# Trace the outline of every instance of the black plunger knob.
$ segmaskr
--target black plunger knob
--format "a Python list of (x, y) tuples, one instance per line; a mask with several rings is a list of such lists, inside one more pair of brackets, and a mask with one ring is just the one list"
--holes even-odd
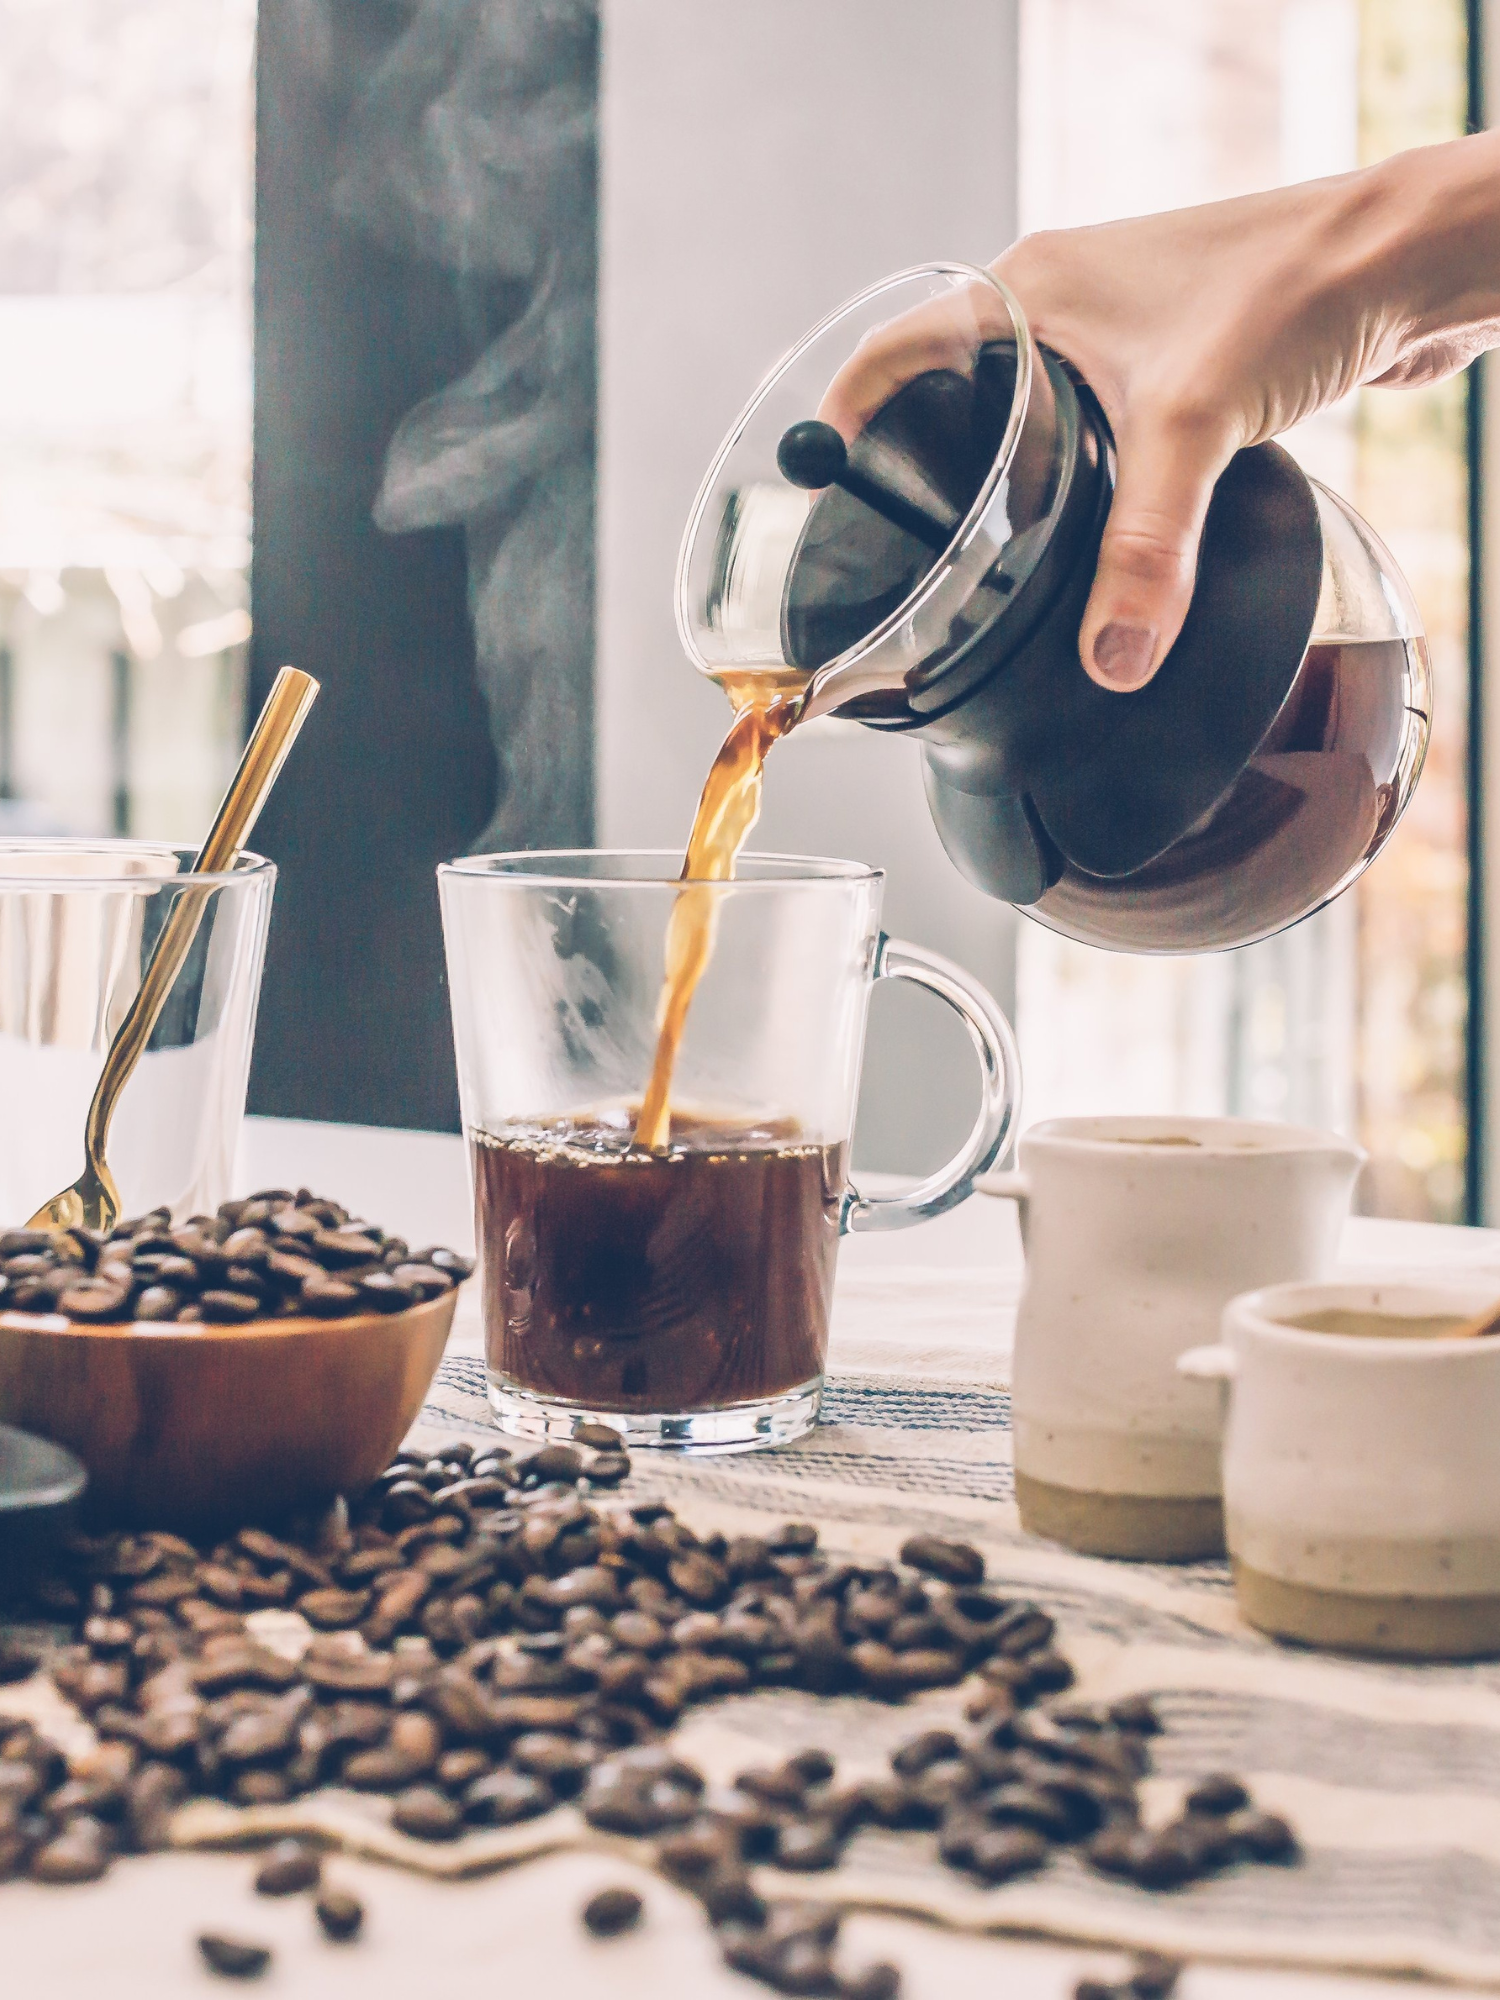
[(842, 435), (833, 426), (815, 419), (794, 422), (783, 434), (777, 448), (777, 466), (792, 485), (817, 491), (836, 485), (871, 508), (896, 527), (937, 551), (946, 548), (957, 522), (945, 522), (924, 511), (914, 500), (871, 477), (868, 470), (853, 463)]
[(795, 422), (783, 434), (777, 449), (777, 464), (784, 477), (798, 487), (815, 490), (842, 483), (848, 466), (848, 453), (843, 437), (833, 425), (814, 419)]

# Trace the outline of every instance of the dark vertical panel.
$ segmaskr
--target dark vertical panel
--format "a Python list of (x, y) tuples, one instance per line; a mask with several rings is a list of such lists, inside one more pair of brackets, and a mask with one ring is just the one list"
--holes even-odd
[[(538, 845), (589, 838), (592, 778), (592, 549), (595, 46), (594, 6), (566, 0), (261, 0), (258, 70), (254, 620), (250, 700), (257, 704), (283, 659), (318, 675), (325, 689), (257, 836), (281, 867), (250, 1101), (257, 1112), (394, 1125), (452, 1127), (458, 1118), (433, 869), (474, 844)], [(584, 99), (571, 152), (557, 147), (559, 82)], [(559, 303), (581, 316), (583, 339), (559, 341)]]

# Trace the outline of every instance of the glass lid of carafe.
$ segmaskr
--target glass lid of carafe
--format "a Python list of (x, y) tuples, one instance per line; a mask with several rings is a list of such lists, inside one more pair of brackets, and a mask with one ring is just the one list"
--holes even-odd
[(677, 624), (690, 659), (707, 676), (740, 682), (751, 676), (810, 680), (806, 715), (837, 710), (869, 721), (900, 720), (938, 677), (959, 696), (963, 650), (1022, 590), (1053, 540), (1070, 456), (1079, 450), (1076, 400), (1059, 381), (1061, 364), (1038, 348), (1013, 297), (994, 275), (964, 263), (940, 263), (902, 272), (871, 286), (815, 326), (770, 372), (725, 440), (700, 487), (684, 536), (677, 575)]

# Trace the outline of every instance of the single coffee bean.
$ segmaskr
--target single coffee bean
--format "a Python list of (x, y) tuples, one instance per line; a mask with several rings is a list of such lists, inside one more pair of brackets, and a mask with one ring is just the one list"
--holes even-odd
[(808, 1788), (808, 1781), (800, 1771), (788, 1766), (769, 1768), (754, 1768), (740, 1773), (733, 1781), (736, 1788), (772, 1806), (801, 1807)]
[(369, 1591), (354, 1591), (326, 1588), (306, 1592), (297, 1600), (297, 1608), (309, 1623), (322, 1630), (340, 1630), (350, 1628), (358, 1623), (369, 1607), (371, 1600)]
[(818, 1748), (812, 1748), (798, 1753), (789, 1760), (786, 1768), (798, 1772), (809, 1786), (825, 1783), (833, 1778), (836, 1768), (834, 1760), (826, 1751)]
[(218, 1753), (224, 1764), (237, 1766), (275, 1762), (290, 1754), (296, 1734), (296, 1724), (292, 1715), (277, 1708), (237, 1715), (219, 1740)]
[(188, 1785), (183, 1773), (167, 1763), (147, 1762), (129, 1779), (126, 1786), (125, 1831), (127, 1844), (132, 1851), (143, 1853), (161, 1850), (169, 1844), (168, 1831), (172, 1815), (187, 1796)]
[(1224, 1831), (1246, 1855), (1257, 1861), (1273, 1864), (1290, 1864), (1300, 1859), (1301, 1849), (1294, 1831), (1284, 1818), (1250, 1808), (1230, 1815), (1224, 1822)]
[(515, 1739), (510, 1748), (510, 1762), (517, 1771), (543, 1779), (558, 1797), (569, 1797), (579, 1790), (596, 1758), (588, 1747), (567, 1737), (540, 1732), (528, 1732)]
[(264, 1973), (271, 1961), (270, 1948), (217, 1934), (202, 1934), (197, 1939), (198, 1949), (207, 1966), (220, 1976), (243, 1979), (257, 1977)]
[[(298, 1299), (301, 1308), (310, 1315), (331, 1318), (347, 1316), (358, 1311), (361, 1294), (357, 1284), (330, 1277), (309, 1278), (303, 1283)], [(206, 1311), (211, 1295), (206, 1293), (203, 1301)]]
[(624, 1436), (612, 1427), (593, 1420), (587, 1420), (576, 1425), (573, 1432), (573, 1443), (601, 1451), (624, 1451), (626, 1442)]
[(14, 1684), (26, 1679), (38, 1668), (41, 1662), (41, 1654), (35, 1650), (0, 1634), (0, 1685)]
[(1239, 1811), (1250, 1803), (1250, 1794), (1241, 1781), (1229, 1774), (1217, 1773), (1199, 1782), (1186, 1796), (1184, 1803), (1187, 1812), (1211, 1816), (1225, 1816)]
[(391, 1822), (401, 1831), (414, 1838), (427, 1841), (442, 1841), (456, 1838), (463, 1830), (464, 1816), (460, 1809), (439, 1790), (431, 1786), (414, 1786), (398, 1795), (394, 1805)]
[(1139, 2000), (1167, 2000), (1177, 1986), (1183, 1968), (1182, 1961), (1162, 1954), (1148, 1953), (1138, 1957), (1126, 1981), (1127, 1990)]
[(133, 1316), (136, 1321), (151, 1323), (175, 1320), (184, 1304), (184, 1296), (182, 1292), (164, 1284), (153, 1284), (143, 1288), (134, 1301)]
[(888, 1961), (874, 1963), (860, 1973), (847, 1978), (839, 1985), (840, 2000), (899, 2000), (901, 1985), (900, 1968)]
[(821, 1871), (836, 1866), (841, 1858), (843, 1845), (835, 1828), (824, 1820), (812, 1819), (783, 1824), (777, 1834), (774, 1855), (777, 1866), (801, 1872)]
[(662, 1871), (674, 1880), (690, 1882), (705, 1878), (715, 1870), (729, 1866), (734, 1861), (737, 1843), (720, 1828), (710, 1825), (702, 1825), (671, 1834), (658, 1843), (655, 1852), (656, 1863)]
[(642, 1917), (644, 1906), (641, 1898), (635, 1891), (617, 1886), (597, 1892), (583, 1907), (582, 1922), (591, 1934), (601, 1938), (614, 1937), (637, 1925)]
[(981, 1814), (993, 1825), (1028, 1827), (1052, 1841), (1065, 1842), (1073, 1837), (1073, 1819), (1068, 1807), (1062, 1800), (1039, 1787), (1023, 1785), (1004, 1785), (982, 1796), (976, 1803)]
[(422, 1300), (422, 1292), (418, 1286), (401, 1281), (390, 1271), (379, 1270), (363, 1274), (357, 1281), (358, 1296), (363, 1303), (379, 1311), (393, 1313), (406, 1310)]
[(1118, 1728), (1143, 1736), (1160, 1734), (1163, 1726), (1153, 1704), (1146, 1696), (1124, 1698), (1111, 1704), (1108, 1711), (1110, 1721)]
[(769, 1914), (767, 1904), (754, 1888), (748, 1875), (741, 1869), (731, 1867), (715, 1872), (702, 1881), (691, 1886), (710, 1924), (716, 1929), (726, 1925), (761, 1926)]
[(69, 1318), (86, 1323), (103, 1323), (125, 1318), (130, 1291), (126, 1288), (96, 1281), (88, 1281), (72, 1285), (61, 1293), (57, 1301), (57, 1310)]
[(456, 1281), (454, 1275), (426, 1263), (404, 1262), (392, 1266), (392, 1275), (397, 1281), (416, 1287), (424, 1298), (436, 1297), (451, 1289)]
[(357, 1898), (348, 1892), (325, 1888), (319, 1895), (315, 1904), (315, 1913), (318, 1924), (329, 1939), (336, 1942), (346, 1942), (356, 1938), (363, 1924), (364, 1908)]
[(242, 1323), (254, 1319), (261, 1310), (261, 1300), (251, 1292), (218, 1288), (202, 1292), (198, 1305), (203, 1319), (211, 1323)]
[(295, 1840), (277, 1842), (256, 1872), (254, 1884), (257, 1893), (269, 1897), (280, 1897), (298, 1893), (317, 1886), (321, 1875), (321, 1857), (315, 1850)]
[(1133, 1836), (1129, 1872), (1141, 1886), (1153, 1889), (1168, 1889), (1180, 1886), (1204, 1872), (1202, 1852), (1191, 1836), (1185, 1836), (1180, 1827), (1168, 1827), (1156, 1832), (1142, 1830)]
[(462, 1791), (479, 1778), (489, 1775), (493, 1767), (491, 1758), (483, 1751), (475, 1748), (461, 1748), (444, 1752), (437, 1762), (436, 1779), (445, 1789)]
[(463, 1815), (472, 1825), (501, 1826), (519, 1823), (549, 1811), (556, 1801), (550, 1787), (536, 1777), (502, 1768), (480, 1777), (469, 1785), (463, 1795)]
[(66, 1821), (62, 1830), (38, 1848), (31, 1858), (28, 1872), (34, 1881), (53, 1884), (73, 1884), (97, 1880), (107, 1872), (113, 1848), (109, 1833), (100, 1821), (84, 1813)]
[(984, 1558), (978, 1550), (967, 1544), (943, 1540), (930, 1535), (917, 1535), (909, 1538), (901, 1547), (900, 1559), (907, 1566), (954, 1584), (973, 1584), (981, 1581), (985, 1572)]
[(950, 1731), (935, 1729), (926, 1731), (899, 1747), (890, 1758), (892, 1768), (901, 1776), (914, 1776), (935, 1763), (959, 1758), (962, 1747), (957, 1737)]
[(543, 1447), (518, 1462), (515, 1468), (518, 1475), (531, 1477), (540, 1482), (560, 1481), (572, 1484), (582, 1475), (583, 1460), (580, 1454), (569, 1445), (556, 1444)]
[(986, 1828), (975, 1833), (970, 1846), (967, 1866), (987, 1883), (995, 1884), (1035, 1870), (1045, 1865), (1050, 1856), (1049, 1844), (1041, 1834), (1027, 1827), (1007, 1826), (999, 1828)]

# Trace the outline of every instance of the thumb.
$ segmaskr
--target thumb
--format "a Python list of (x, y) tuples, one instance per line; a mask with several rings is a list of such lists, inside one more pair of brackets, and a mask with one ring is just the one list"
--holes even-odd
[(1123, 424), (1119, 431), (1117, 485), (1102, 541), (1097, 572), (1080, 630), (1080, 655), (1086, 671), (1099, 685), (1116, 692), (1132, 691), (1149, 682), (1179, 633), (1192, 596), (1201, 530), (1214, 483), (1233, 452), (1219, 428), (1139, 415)]

